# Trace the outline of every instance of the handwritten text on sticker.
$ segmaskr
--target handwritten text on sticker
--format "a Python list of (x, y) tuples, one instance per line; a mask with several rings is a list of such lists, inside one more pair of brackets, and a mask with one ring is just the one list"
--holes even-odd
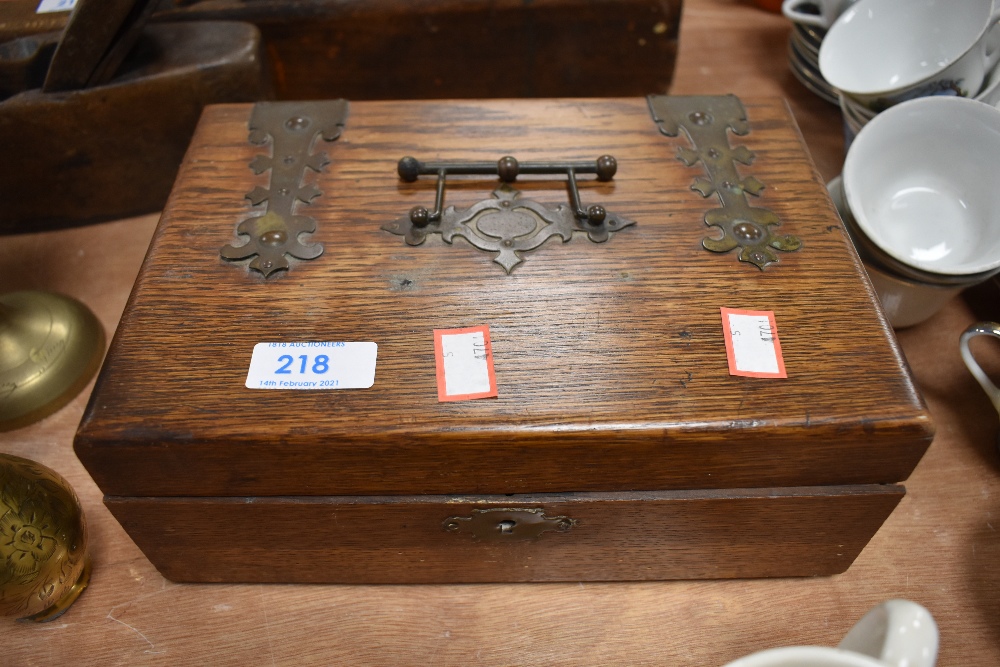
[(723, 307), (721, 311), (730, 375), (769, 378), (787, 378), (774, 316), (772, 311), (755, 311), (731, 309)]
[(434, 330), (434, 334), (438, 395), (439, 401), (454, 401), (493, 397), (498, 395), (489, 335), (489, 329), (487, 325), (457, 329)]

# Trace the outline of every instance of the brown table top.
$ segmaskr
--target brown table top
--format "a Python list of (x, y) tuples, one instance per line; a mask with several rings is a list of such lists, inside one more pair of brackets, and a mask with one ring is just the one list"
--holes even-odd
[[(1000, 459), (995, 448), (998, 416), (961, 361), (956, 341), (967, 325), (980, 318), (1000, 319), (1000, 303), (967, 295), (950, 302), (936, 317), (897, 335), (937, 426), (937, 437), (906, 485), (906, 496), (847, 573), (829, 578), (639, 583), (396, 586), (176, 585), (158, 574), (102, 504), (101, 494), (72, 452), (72, 439), (90, 387), (58, 413), (32, 426), (0, 435), (0, 451), (36, 459), (63, 474), (78, 492), (88, 520), (95, 566), (90, 588), (64, 616), (46, 625), (1, 621), (0, 665), (56, 664), (273, 665), (298, 664), (503, 665), (719, 665), (756, 649), (795, 644), (834, 645), (864, 612), (885, 599), (901, 597), (920, 602), (932, 612), (941, 630), (940, 665), (993, 665), (1000, 661), (1000, 564)], [(673, 94), (779, 95), (788, 99), (824, 179), (838, 174), (844, 150), (838, 109), (805, 90), (789, 72), (785, 50), (790, 23), (737, 0), (686, 0)], [(0, 265), (5, 266), (3, 290), (44, 289), (73, 295), (91, 307), (109, 332), (116, 327), (158, 216), (150, 216), (69, 230), (0, 238)], [(980, 348), (988, 371), (1000, 378), (1000, 347), (983, 344)]]

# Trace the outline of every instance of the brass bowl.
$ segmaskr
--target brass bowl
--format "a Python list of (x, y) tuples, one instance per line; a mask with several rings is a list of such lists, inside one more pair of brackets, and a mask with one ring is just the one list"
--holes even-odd
[(9, 454), (0, 454), (0, 616), (15, 616), (24, 620), (49, 621), (63, 614), (85, 589), (89, 581), (91, 565), (87, 550), (87, 532), (81, 506), (72, 488), (58, 473), (36, 462)]

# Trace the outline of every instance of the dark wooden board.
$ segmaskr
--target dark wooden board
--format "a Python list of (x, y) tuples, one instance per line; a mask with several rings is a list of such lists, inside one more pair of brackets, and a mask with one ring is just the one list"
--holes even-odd
[[(426, 583), (635, 580), (832, 575), (845, 571), (903, 496), (900, 486), (860, 486), (856, 487), (605, 494), (463, 498), (431, 496), (329, 498), (106, 498), (107, 506), (154, 565), (165, 577), (178, 582)], [(471, 535), (446, 532), (442, 526), (447, 519), (489, 507), (542, 508), (547, 516), (567, 516), (578, 522), (566, 532), (545, 532), (534, 538), (474, 539)]]
[(682, 0), (428, 0), (324, 0), (309, 2), (282, 0), (209, 0), (162, 3), (155, 20), (235, 20), (252, 22), (261, 29), (279, 99), (394, 99), (611, 96), (641, 95), (667, 91), (674, 69)]
[[(316, 180), (324, 194), (303, 210), (317, 219), (325, 255), (268, 281), (217, 255), (250, 211), (243, 194), (267, 181), (246, 166), (262, 150), (246, 142), (249, 105), (208, 108), (183, 165), (76, 439), (76, 451), (105, 493), (124, 496), (221, 496), (521, 493), (760, 487), (899, 482), (907, 477), (929, 443), (933, 428), (894, 339), (785, 105), (775, 99), (747, 102), (751, 133), (732, 142), (755, 151), (751, 173), (767, 186), (757, 203), (779, 214), (782, 232), (800, 235), (805, 246), (764, 271), (702, 248), (705, 212), (718, 204), (689, 189), (702, 170), (687, 167), (674, 156), (685, 140), (665, 138), (656, 129), (643, 98), (606, 100), (354, 103), (342, 138), (325, 148), (334, 162)], [(449, 247), (436, 238), (416, 248), (379, 228), (416, 205), (433, 203), (434, 179), (402, 184), (395, 173), (399, 156), (493, 160), (510, 153), (522, 159), (593, 158), (605, 152), (619, 156), (619, 172), (612, 183), (584, 182), (582, 197), (639, 221), (604, 244), (549, 241), (507, 276), (487, 255), (460, 241)], [(380, 347), (373, 389), (305, 392), (245, 389), (244, 384), (253, 344), (274, 341), (376, 341)], [(489, 324), (500, 392), (497, 398), (444, 404), (437, 401), (432, 330)], [(736, 378), (728, 373), (719, 307), (774, 311), (789, 378)], [(463, 206), (488, 197), (495, 181), (468, 179), (449, 187), (447, 203)], [(565, 202), (565, 187), (559, 179), (525, 178), (520, 188), (541, 202)]]
[[(682, 0), (430, 0), (200, 0), (165, 0), (159, 3), (153, 21), (240, 21), (254, 24), (262, 32), (269, 74), (280, 99), (400, 99), (595, 96), (625, 96), (667, 92), (675, 67)], [(69, 13), (35, 14), (36, 0), (8, 0), (0, 3), (0, 42), (37, 33), (64, 29)]]

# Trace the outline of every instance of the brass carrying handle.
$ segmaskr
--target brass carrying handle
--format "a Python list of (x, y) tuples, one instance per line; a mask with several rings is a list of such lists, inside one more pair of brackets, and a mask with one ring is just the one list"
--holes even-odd
[(543, 162), (520, 162), (512, 156), (501, 157), (496, 163), (486, 162), (454, 162), (424, 163), (409, 155), (400, 159), (396, 169), (402, 181), (415, 182), (419, 176), (436, 174), (438, 178), (434, 210), (429, 212), (424, 206), (413, 207), (409, 213), (410, 220), (416, 227), (423, 227), (442, 218), (447, 175), (496, 175), (505, 183), (513, 183), (519, 175), (562, 174), (567, 175), (570, 204), (575, 216), (596, 226), (605, 220), (607, 213), (603, 206), (595, 205), (583, 209), (576, 180), (576, 174), (595, 174), (598, 181), (606, 182), (612, 180), (617, 170), (617, 161), (612, 155), (604, 155), (593, 161)]

